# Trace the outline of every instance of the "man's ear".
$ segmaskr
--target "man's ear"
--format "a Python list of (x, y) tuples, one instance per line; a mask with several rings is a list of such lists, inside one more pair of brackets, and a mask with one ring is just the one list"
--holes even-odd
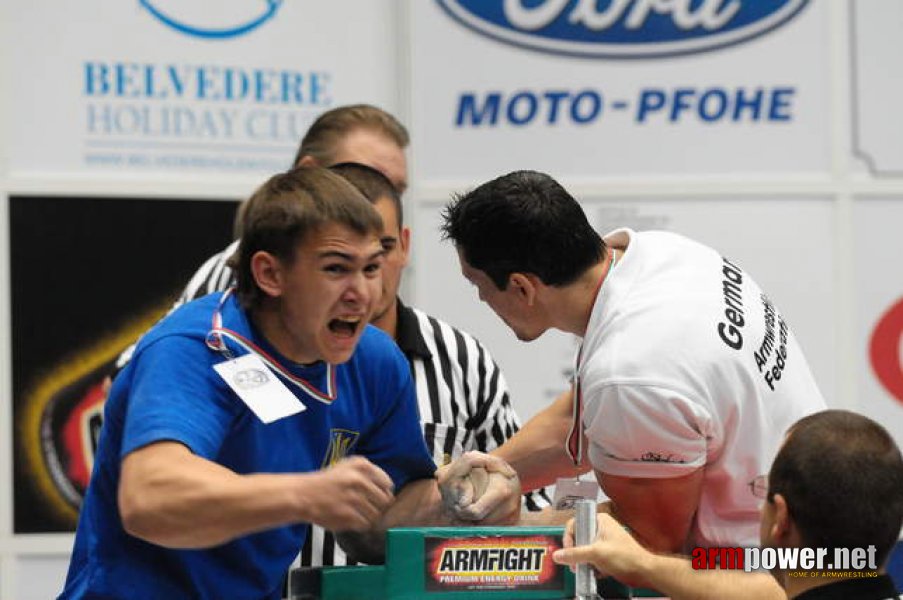
[(539, 279), (532, 275), (521, 273), (512, 273), (509, 277), (509, 288), (513, 288), (518, 295), (525, 301), (528, 306), (532, 306), (535, 302), (538, 289), (537, 284)]
[(281, 297), (284, 284), (284, 269), (282, 263), (276, 256), (264, 251), (258, 251), (251, 257), (250, 266), (251, 273), (258, 287), (267, 295), (273, 297)]
[(403, 256), (403, 265), (407, 266), (409, 259), (410, 245), (411, 233), (410, 228), (403, 226), (401, 229), (399, 242)]
[(783, 547), (792, 547), (799, 543), (797, 532), (786, 500), (784, 496), (776, 493), (773, 497), (773, 503), (774, 519), (771, 526), (771, 536), (777, 545)]
[(321, 166), (319, 162), (313, 156), (309, 155), (304, 155), (297, 163), (294, 167), (317, 167)]

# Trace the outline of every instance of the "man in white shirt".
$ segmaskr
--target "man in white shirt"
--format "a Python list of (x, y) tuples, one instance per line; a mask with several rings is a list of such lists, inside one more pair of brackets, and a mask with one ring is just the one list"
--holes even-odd
[(590, 465), (609, 500), (602, 508), (624, 522), (648, 548), (677, 553), (689, 546), (743, 546), (757, 543), (758, 503), (748, 484), (767, 470), (788, 427), (802, 417), (826, 407), (801, 350), (781, 314), (743, 268), (701, 244), (672, 233), (618, 230), (602, 239), (589, 224), (578, 202), (548, 175), (524, 170), (502, 176), (458, 197), (445, 209), (444, 233), (457, 247), (463, 275), (477, 287), (480, 296), (522, 341), (531, 341), (552, 327), (584, 338), (577, 361), (574, 393), (562, 397), (532, 420), (496, 453), (514, 465), (526, 488)]

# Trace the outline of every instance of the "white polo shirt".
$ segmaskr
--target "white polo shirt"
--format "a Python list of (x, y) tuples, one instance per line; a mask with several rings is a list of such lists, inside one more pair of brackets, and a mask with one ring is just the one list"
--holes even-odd
[(766, 474), (787, 429), (798, 419), (826, 407), (801, 350), (784, 319), (760, 288), (742, 268), (702, 244), (669, 232), (635, 232), (623, 228), (604, 237), (607, 244), (626, 251), (602, 286), (590, 317), (578, 371), (584, 402), (583, 422), (589, 443), (588, 457), (597, 471), (621, 477), (666, 478), (686, 475), (701, 467), (705, 469), (701, 495), (690, 536), (689, 545), (716, 546), (758, 545), (759, 499), (753, 495), (749, 484), (757, 475)]

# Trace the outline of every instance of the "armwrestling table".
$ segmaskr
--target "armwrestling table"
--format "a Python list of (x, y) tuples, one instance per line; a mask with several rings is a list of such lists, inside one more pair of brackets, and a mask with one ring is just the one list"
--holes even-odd
[[(562, 546), (563, 527), (430, 527), (426, 528), (397, 528), (387, 532), (386, 563), (379, 566), (319, 567), (293, 569), (289, 575), (289, 600), (401, 600), (556, 599), (575, 598), (574, 577), (569, 568), (556, 565), (550, 555)], [(598, 580), (599, 596), (605, 600), (661, 596), (655, 592), (631, 589), (610, 578)]]

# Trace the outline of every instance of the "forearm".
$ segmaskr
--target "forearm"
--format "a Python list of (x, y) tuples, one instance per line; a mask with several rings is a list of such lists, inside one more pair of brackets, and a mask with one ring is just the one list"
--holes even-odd
[(223, 467), (195, 456), (178, 443), (157, 444), (153, 455), (134, 460), (134, 454), (125, 459), (119, 494), (119, 506), (124, 528), (132, 535), (158, 545), (176, 548), (202, 548), (221, 544), (243, 535), (288, 523), (305, 520), (303, 500), (295, 490), (304, 486), (305, 475), (239, 475)]
[(413, 481), (404, 486), (389, 509), (385, 513), (379, 525), (372, 530), (364, 532), (345, 531), (336, 533), (337, 540), (347, 554), (354, 560), (371, 564), (381, 564), (385, 558), (385, 535), (387, 530), (394, 527), (409, 526), (447, 526), (451, 524), (451, 518), (442, 511), (441, 497), (436, 480), (431, 478)]
[(740, 600), (753, 599), (758, 600), (786, 600), (786, 595), (772, 576), (768, 574), (721, 570), (694, 570), (689, 560), (681, 557), (649, 554), (649, 559), (638, 574), (643, 583), (641, 585), (658, 591), (674, 600)]
[(558, 396), (553, 403), (526, 422), (520, 431), (491, 453), (507, 461), (517, 472), (524, 490), (532, 490), (554, 483), (559, 476), (571, 476), (588, 471), (589, 464), (577, 469), (565, 449), (567, 437), (571, 427), (572, 419), (571, 409), (572, 397), (571, 391)]
[(680, 553), (686, 544), (695, 514), (698, 508), (704, 472), (701, 468), (687, 475), (663, 479), (647, 479), (612, 476), (597, 470), (597, 479), (606, 495), (612, 500), (599, 506), (600, 512), (607, 512), (620, 522), (629, 527), (634, 537), (650, 550), (668, 554)]
[(785, 595), (775, 580), (766, 574), (721, 570), (694, 570), (690, 561), (685, 557), (653, 553), (646, 549), (610, 515), (601, 512), (598, 517), (598, 524), (596, 536), (592, 543), (574, 547), (574, 521), (569, 522), (565, 530), (564, 543), (565, 548), (554, 553), (553, 560), (557, 563), (572, 566), (583, 563), (591, 564), (599, 571), (635, 588), (650, 588), (674, 600), (699, 600), (784, 599)]
[(524, 490), (528, 491), (554, 484), (559, 477), (573, 477), (589, 469), (577, 469), (565, 451), (563, 442), (553, 441), (548, 434), (542, 434), (539, 428), (534, 429), (525, 427), (511, 438), (502, 446), (490, 453), (507, 461), (517, 472)]
[(383, 516), (377, 529), (383, 532), (394, 527), (425, 526), (447, 526), (450, 522), (448, 516), (443, 513), (440, 495), (437, 482), (435, 478), (416, 480), (408, 483), (400, 490), (392, 504)]
[[(520, 512), (521, 489), (515, 473), (507, 464), (481, 453), (469, 453), (452, 464), (439, 470), (436, 478), (416, 480), (405, 485), (380, 520), (378, 526), (364, 533), (341, 532), (338, 536), (339, 542), (350, 556), (363, 562), (373, 563), (382, 562), (384, 557), (385, 531), (393, 527), (406, 526), (513, 525), (517, 523)], [(469, 471), (474, 469), (471, 459), (481, 464), (474, 465), (488, 470), (485, 490), (479, 496), (462, 506), (458, 504), (461, 498), (453, 489), (460, 480), (452, 475), (458, 466)], [(446, 488), (440, 490), (440, 482)]]

